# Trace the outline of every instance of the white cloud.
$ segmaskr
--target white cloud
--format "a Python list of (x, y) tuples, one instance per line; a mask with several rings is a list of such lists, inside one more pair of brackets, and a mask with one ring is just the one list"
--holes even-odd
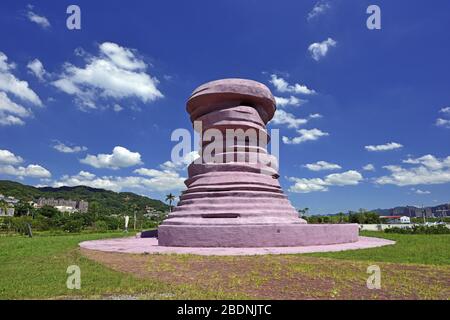
[(274, 96), (275, 99), (277, 107), (282, 108), (288, 106), (299, 106), (304, 103), (306, 102), (306, 100), (302, 100), (294, 96), (291, 96), (288, 98)]
[(0, 125), (22, 125), (25, 123), (23, 119), (32, 115), (31, 110), (12, 100), (7, 94), (11, 94), (24, 102), (37, 106), (42, 106), (42, 102), (36, 93), (30, 89), (27, 82), (18, 79), (11, 73), (15, 68), (15, 63), (9, 63), (6, 55), (0, 51)]
[(144, 62), (136, 57), (134, 52), (130, 49), (122, 47), (114, 43), (109, 42), (105, 42), (100, 45), (100, 51), (112, 61), (115, 66), (128, 70), (144, 70), (148, 67)]
[(357, 185), (363, 178), (361, 174), (357, 171), (353, 170), (350, 170), (343, 173), (338, 173), (327, 175), (325, 181), (330, 185), (342, 186), (351, 185)]
[(20, 178), (28, 177), (37, 178), (50, 178), (51, 174), (48, 170), (41, 166), (36, 164), (32, 164), (25, 167), (23, 166), (17, 166), (24, 162), (23, 158), (14, 154), (8, 150), (0, 150), (0, 174), (7, 175), (16, 176)]
[(308, 50), (310, 53), (312, 58), (317, 61), (326, 56), (328, 52), (330, 47), (335, 47), (337, 43), (336, 41), (331, 38), (328, 38), (327, 40), (320, 42), (316, 43), (312, 43), (308, 48)]
[(25, 123), (23, 120), (17, 117), (10, 115), (5, 115), (0, 113), (0, 125), (8, 126), (11, 125), (24, 125)]
[(375, 171), (375, 166), (372, 164), (368, 164), (364, 166), (363, 165), (363, 170), (368, 171)]
[(185, 178), (180, 176), (178, 172), (173, 171), (169, 170), (165, 170), (149, 169), (142, 168), (134, 171), (137, 173), (148, 178), (141, 178), (141, 183), (145, 186), (154, 190), (161, 191), (176, 190), (180, 190), (185, 188), (184, 182)]
[(386, 151), (398, 149), (403, 147), (403, 145), (395, 142), (392, 142), (381, 145), (369, 145), (365, 146), (365, 150), (373, 152)]
[(445, 107), (441, 109), (440, 108), (440, 112), (446, 114), (450, 114), (450, 107)]
[(0, 91), (0, 125), (23, 125), (24, 121), (20, 118), (31, 117), (31, 111), (20, 105), (10, 100), (6, 93)]
[(97, 188), (111, 190), (116, 192), (127, 191), (143, 192), (154, 191), (160, 192), (181, 190), (185, 188), (184, 183), (185, 178), (181, 177), (176, 173), (170, 173), (168, 174), (161, 172), (149, 178), (136, 176), (127, 176), (123, 177), (117, 176), (104, 176), (100, 177), (88, 172), (82, 171), (74, 176), (65, 175), (53, 183), (53, 187), (70, 186), (77, 186), (82, 185)]
[(305, 85), (303, 85), (296, 83), (294, 85), (290, 85), (286, 80), (282, 78), (277, 76), (276, 74), (272, 74), (271, 76), (271, 80), (269, 82), (275, 87), (278, 92), (285, 93), (289, 93), (300, 94), (309, 95), (317, 93), (314, 90), (310, 89)]
[(319, 161), (317, 162), (304, 165), (306, 168), (312, 171), (334, 170), (338, 170), (341, 169), (341, 166), (337, 164), (330, 163), (325, 161)]
[(317, 113), (313, 114), (311, 114), (307, 117), (310, 119), (318, 119), (323, 117), (321, 114)]
[(417, 194), (422, 195), (431, 194), (431, 192), (426, 190), (417, 189), (413, 188), (411, 188), (411, 192), (412, 191)]
[(83, 146), (68, 146), (62, 142), (56, 141), (56, 144), (54, 145), (53, 146), (54, 149), (62, 153), (77, 153), (85, 151), (87, 151), (87, 147)]
[(281, 125), (287, 125), (288, 128), (297, 128), (302, 125), (307, 123), (308, 121), (307, 119), (299, 118), (295, 117), (293, 114), (286, 112), (283, 110), (278, 109), (275, 113), (273, 118), (271, 121), (272, 124)]
[(288, 179), (296, 184), (293, 184), (289, 189), (290, 192), (299, 193), (307, 193), (321, 191), (328, 191), (328, 187), (323, 179), (319, 178), (308, 179), (304, 178), (296, 178), (292, 177)]
[(22, 106), (17, 104), (10, 100), (6, 93), (0, 91), (0, 112), (11, 113), (22, 117), (26, 117), (30, 115), (30, 111), (26, 109), (26, 108)]
[(412, 164), (417, 164), (424, 165), (424, 166), (433, 170), (438, 170), (450, 165), (450, 158), (442, 161), (438, 159), (434, 156), (430, 154), (414, 159), (410, 158), (402, 161), (403, 163)]
[(321, 137), (330, 135), (326, 132), (324, 132), (316, 128), (308, 130), (309, 129), (301, 129), (296, 131), (299, 133), (299, 136), (293, 138), (289, 138), (285, 136), (282, 137), (282, 141), (286, 144), (299, 144), (308, 141), (313, 141), (317, 140)]
[(13, 153), (8, 150), (4, 150), (0, 149), (0, 164), (16, 165), (22, 163), (23, 161), (23, 159), (19, 156), (17, 156)]
[(34, 59), (27, 64), (27, 67), (31, 73), (35, 76), (40, 80), (43, 81), (46, 74), (45, 68), (44, 67), (41, 61), (37, 59)]
[(295, 183), (289, 189), (290, 192), (299, 193), (306, 193), (320, 191), (328, 191), (330, 186), (340, 186), (357, 185), (363, 180), (363, 176), (357, 171), (353, 170), (349, 170), (349, 171), (327, 175), (324, 179), (320, 178), (315, 178), (311, 179), (290, 177), (289, 180)]
[(436, 126), (444, 127), (446, 128), (450, 128), (450, 120), (439, 118), (436, 121)]
[(187, 166), (200, 157), (197, 151), (191, 151), (182, 158), (174, 161), (167, 161), (163, 163), (160, 167), (165, 170), (181, 170), (186, 168)]
[(48, 170), (43, 167), (39, 165), (33, 164), (32, 164), (25, 167), (21, 166), (17, 167), (15, 167), (11, 165), (0, 165), (0, 174), (10, 175), (13, 176), (17, 176), (21, 178), (25, 177), (40, 178), (50, 178), (51, 174)]
[(159, 80), (146, 73), (147, 66), (144, 61), (139, 58), (137, 51), (122, 47), (117, 44), (109, 42), (104, 42), (99, 47), (99, 55), (94, 57), (89, 56), (85, 56), (86, 65), (81, 68), (75, 66), (69, 63), (64, 64), (63, 71), (58, 80), (54, 81), (53, 85), (65, 93), (75, 96), (76, 101), (83, 108), (96, 108), (96, 99), (99, 97), (103, 99), (112, 99), (137, 98), (143, 102), (148, 103), (163, 97), (163, 95), (157, 88)]
[(50, 27), (51, 25), (49, 21), (45, 16), (41, 16), (37, 14), (32, 11), (32, 6), (28, 6), (29, 9), (27, 13), (27, 16), (30, 21), (37, 24), (43, 28), (45, 29)]
[[(450, 121), (449, 119), (437, 118), (436, 121), (435, 125), (438, 126), (446, 128), (450, 128)], [(444, 107), (439, 110), (439, 112), (444, 114), (450, 116), (450, 107)]]
[(318, 16), (323, 14), (328, 10), (331, 8), (329, 2), (325, 1), (318, 1), (314, 6), (312, 10), (308, 13), (307, 19), (308, 21)]
[(0, 50), (0, 91), (13, 94), (15, 96), (26, 102), (28, 102), (41, 107), (42, 103), (41, 100), (35, 92), (29, 88), (28, 83), (25, 81), (18, 80), (11, 72), (15, 65), (13, 64), (8, 64), (7, 60), (8, 60), (7, 56), (2, 52)]
[(449, 183), (450, 181), (450, 156), (443, 159), (439, 159), (432, 155), (426, 155), (416, 159), (407, 159), (402, 162), (414, 166), (405, 168), (397, 165), (391, 165), (382, 167), (390, 171), (390, 175), (383, 176), (376, 179), (374, 183), (383, 185), (386, 184), (391, 184), (399, 186), (418, 185), (425, 185)]
[(99, 177), (89, 172), (82, 171), (77, 174), (72, 176), (66, 175), (54, 183), (54, 187), (65, 186), (71, 186), (84, 185), (96, 188), (102, 188), (118, 192), (128, 190), (140, 192), (153, 191), (160, 192), (185, 190), (184, 182), (186, 178), (181, 176), (178, 171), (185, 169), (188, 164), (198, 157), (198, 153), (192, 152), (179, 161), (167, 161), (160, 165), (158, 169), (140, 168), (133, 171), (139, 176), (127, 176), (123, 177), (117, 176), (107, 176)]
[(123, 106), (122, 108), (119, 104), (115, 104), (113, 107), (113, 109), (115, 112), (119, 112), (123, 110)]
[(71, 186), (86, 186), (110, 190), (117, 192), (123, 191), (121, 189), (128, 188), (130, 189), (139, 187), (139, 178), (135, 177), (120, 177), (108, 176), (98, 177), (93, 174), (85, 171), (81, 171), (76, 175), (71, 176), (67, 175), (62, 176), (60, 180), (54, 182), (52, 187)]
[(80, 162), (91, 166), (97, 168), (106, 168), (115, 170), (121, 168), (133, 166), (137, 165), (142, 164), (141, 155), (137, 152), (132, 152), (125, 148), (120, 146), (116, 146), (113, 150), (112, 154), (108, 154), (88, 155), (83, 159), (80, 160)]

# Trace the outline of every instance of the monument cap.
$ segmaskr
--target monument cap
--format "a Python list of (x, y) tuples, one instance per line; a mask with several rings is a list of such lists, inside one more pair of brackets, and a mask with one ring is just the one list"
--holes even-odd
[(276, 109), (275, 100), (270, 90), (263, 84), (253, 80), (233, 78), (212, 81), (204, 84), (195, 89), (191, 95), (187, 103), (187, 111), (191, 116), (191, 120), (194, 121), (199, 117), (214, 110), (210, 108), (219, 109), (227, 106), (245, 105), (253, 107), (260, 113), (262, 120), (266, 123), (272, 119)]

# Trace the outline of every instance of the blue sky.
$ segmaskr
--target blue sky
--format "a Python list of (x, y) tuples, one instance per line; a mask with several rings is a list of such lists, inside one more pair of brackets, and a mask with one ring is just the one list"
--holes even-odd
[[(284, 142), (280, 143), (280, 182), (295, 207), (310, 207), (313, 213), (332, 213), (361, 208), (381, 208), (399, 205), (431, 205), (450, 201), (450, 60), (450, 2), (443, 0), (433, 1), (433, 6), (425, 1), (194, 1), (75, 1), (81, 9), (81, 30), (68, 30), (66, 9), (74, 1), (2, 1), (0, 7), (0, 178), (20, 181), (27, 184), (56, 186), (83, 184), (120, 191), (127, 190), (157, 198), (169, 192), (179, 192), (186, 174), (185, 164), (170, 161), (172, 131), (178, 128), (192, 128), (184, 104), (194, 88), (207, 81), (229, 77), (250, 78), (266, 84), (277, 98), (280, 106), (276, 118), (268, 127), (279, 129)], [(367, 8), (372, 3), (381, 8), (381, 31), (366, 28)]]

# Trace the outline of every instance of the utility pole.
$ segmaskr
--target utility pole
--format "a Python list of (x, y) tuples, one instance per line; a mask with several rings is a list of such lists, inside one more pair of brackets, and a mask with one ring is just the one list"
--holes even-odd
[(425, 225), (426, 223), (426, 219), (425, 214), (426, 216), (425, 210), (423, 205), (422, 204), (422, 209), (423, 221)]

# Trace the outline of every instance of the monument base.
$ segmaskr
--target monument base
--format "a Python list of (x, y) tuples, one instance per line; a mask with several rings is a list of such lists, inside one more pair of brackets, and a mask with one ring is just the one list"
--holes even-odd
[(161, 225), (158, 229), (158, 245), (172, 247), (233, 247), (237, 248), (262, 247), (286, 247), (303, 246), (326, 245), (357, 242), (359, 229), (358, 224), (253, 224), (246, 224), (244, 225)]

